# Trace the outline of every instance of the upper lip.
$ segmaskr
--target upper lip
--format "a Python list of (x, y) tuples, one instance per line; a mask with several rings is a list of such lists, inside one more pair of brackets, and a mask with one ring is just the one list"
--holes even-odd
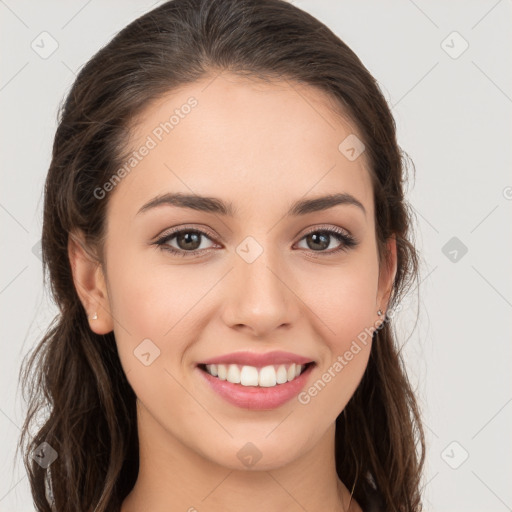
[(294, 363), (299, 364), (306, 364), (314, 361), (310, 358), (298, 355), (293, 353), (281, 351), (275, 351), (263, 353), (258, 353), (246, 351), (236, 352), (212, 358), (201, 362), (200, 364), (208, 365), (213, 364), (236, 364), (259, 367), (281, 364), (290, 364)]

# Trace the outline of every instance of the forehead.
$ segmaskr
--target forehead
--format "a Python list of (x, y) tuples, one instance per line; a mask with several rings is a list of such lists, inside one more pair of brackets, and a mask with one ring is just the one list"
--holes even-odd
[(349, 159), (343, 150), (354, 137), (362, 138), (355, 123), (347, 116), (341, 115), (332, 98), (319, 89), (286, 80), (267, 82), (257, 79), (222, 74), (183, 86), (155, 100), (140, 113), (130, 131), (129, 150), (138, 154), (122, 180), (113, 191), (111, 202), (133, 217), (140, 206), (156, 195), (168, 192), (180, 192), (221, 197), (235, 204), (237, 211), (243, 212), (253, 205), (270, 205), (280, 201), (337, 192), (349, 193), (360, 199), (371, 216), (373, 206), (371, 184), (365, 152), (355, 159)]

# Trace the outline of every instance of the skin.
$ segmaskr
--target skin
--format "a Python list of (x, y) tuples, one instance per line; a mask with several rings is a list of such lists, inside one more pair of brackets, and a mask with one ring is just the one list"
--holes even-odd
[[(365, 153), (351, 162), (337, 148), (350, 133), (360, 133), (350, 120), (333, 112), (333, 102), (317, 89), (285, 81), (266, 83), (224, 73), (174, 90), (145, 109), (131, 132), (131, 148), (139, 148), (156, 127), (193, 95), (199, 103), (109, 194), (104, 265), (97, 265), (78, 242), (81, 232), (70, 238), (69, 253), (76, 287), (88, 315), (98, 312), (98, 320), (90, 320), (90, 328), (99, 335), (114, 331), (122, 366), (137, 396), (140, 469), (135, 487), (122, 504), (122, 512), (158, 511), (361, 511), (353, 498), (349, 509), (351, 482), (341, 482), (336, 475), (334, 453), (335, 421), (355, 391), (366, 369), (372, 340), (305, 406), (294, 399), (274, 410), (254, 411), (228, 404), (205, 384), (195, 365), (211, 357), (242, 350), (261, 352), (283, 350), (307, 356), (317, 362), (305, 390), (318, 380), (364, 329), (378, 324), (377, 309), (385, 311), (396, 270), (395, 238), (388, 240), (389, 261), (379, 266), (375, 233), (373, 194)], [(136, 215), (143, 204), (166, 191), (217, 197), (232, 202), (237, 211), (234, 218), (167, 205)], [(215, 237), (201, 236), (200, 257), (172, 255), (151, 242), (171, 228), (182, 226), (210, 231)], [(347, 204), (297, 217), (285, 216), (292, 201), (335, 193), (351, 193), (365, 206), (366, 216), (359, 208)], [(332, 255), (327, 254), (344, 243), (330, 235), (328, 248), (319, 249), (305, 236), (315, 229), (339, 226), (357, 238), (359, 245)], [(160, 349), (160, 355), (147, 367), (134, 354), (135, 348), (147, 337)], [(264, 251), (250, 264), (235, 251), (248, 235), (254, 238)], [(236, 455), (249, 441), (256, 446), (262, 458), (249, 468)], [(186, 252), (176, 237), (166, 244)]]

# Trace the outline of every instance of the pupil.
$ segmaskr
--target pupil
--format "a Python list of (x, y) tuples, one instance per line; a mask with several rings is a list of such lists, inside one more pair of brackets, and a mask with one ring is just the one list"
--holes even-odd
[[(328, 247), (329, 246), (329, 242), (328, 240), (330, 235), (326, 234), (320, 234), (314, 233), (310, 235), (309, 234), (308, 239), (313, 241), (314, 244), (320, 244), (320, 249), (324, 249)], [(310, 248), (315, 249), (315, 248), (310, 246)]]
[[(193, 250), (198, 248), (200, 245), (200, 234), (192, 232), (187, 232), (178, 236), (178, 241), (180, 248)], [(182, 240), (185, 244), (179, 244)]]

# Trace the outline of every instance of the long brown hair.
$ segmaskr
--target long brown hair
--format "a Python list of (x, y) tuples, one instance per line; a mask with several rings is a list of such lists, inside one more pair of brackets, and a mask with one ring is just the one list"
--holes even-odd
[[(170, 0), (132, 22), (92, 57), (79, 73), (59, 113), (59, 121), (45, 187), (42, 251), (44, 278), (60, 311), (19, 372), (28, 409), (20, 440), (36, 509), (48, 512), (53, 497), (55, 511), (117, 511), (136, 481), (138, 469), (138, 443), (135, 395), (120, 364), (113, 332), (101, 336), (92, 332), (73, 282), (68, 253), (68, 238), (75, 229), (82, 230), (101, 264), (108, 196), (99, 201), (94, 191), (109, 181), (126, 157), (131, 123), (151, 101), (177, 87), (223, 71), (262, 78), (286, 79), (319, 88), (331, 97), (343, 115), (349, 115), (362, 135), (369, 160), (374, 195), (376, 231), (380, 262), (386, 262), (385, 244), (389, 237), (396, 236), (398, 265), (388, 310), (393, 309), (418, 278), (418, 256), (411, 239), (411, 210), (404, 198), (406, 176), (405, 153), (397, 146), (395, 121), (377, 83), (352, 50), (319, 20), (284, 0)], [(354, 498), (364, 507), (373, 488), (378, 492), (386, 511), (422, 511), (420, 485), (425, 453), (424, 435), (419, 410), (393, 333), (392, 318), (376, 331), (367, 369), (353, 397), (336, 420), (335, 454), (338, 477), (352, 490)], [(47, 471), (32, 455), (45, 441), (58, 455)], [(31, 428), (40, 414), (46, 415), (32, 436)]]

